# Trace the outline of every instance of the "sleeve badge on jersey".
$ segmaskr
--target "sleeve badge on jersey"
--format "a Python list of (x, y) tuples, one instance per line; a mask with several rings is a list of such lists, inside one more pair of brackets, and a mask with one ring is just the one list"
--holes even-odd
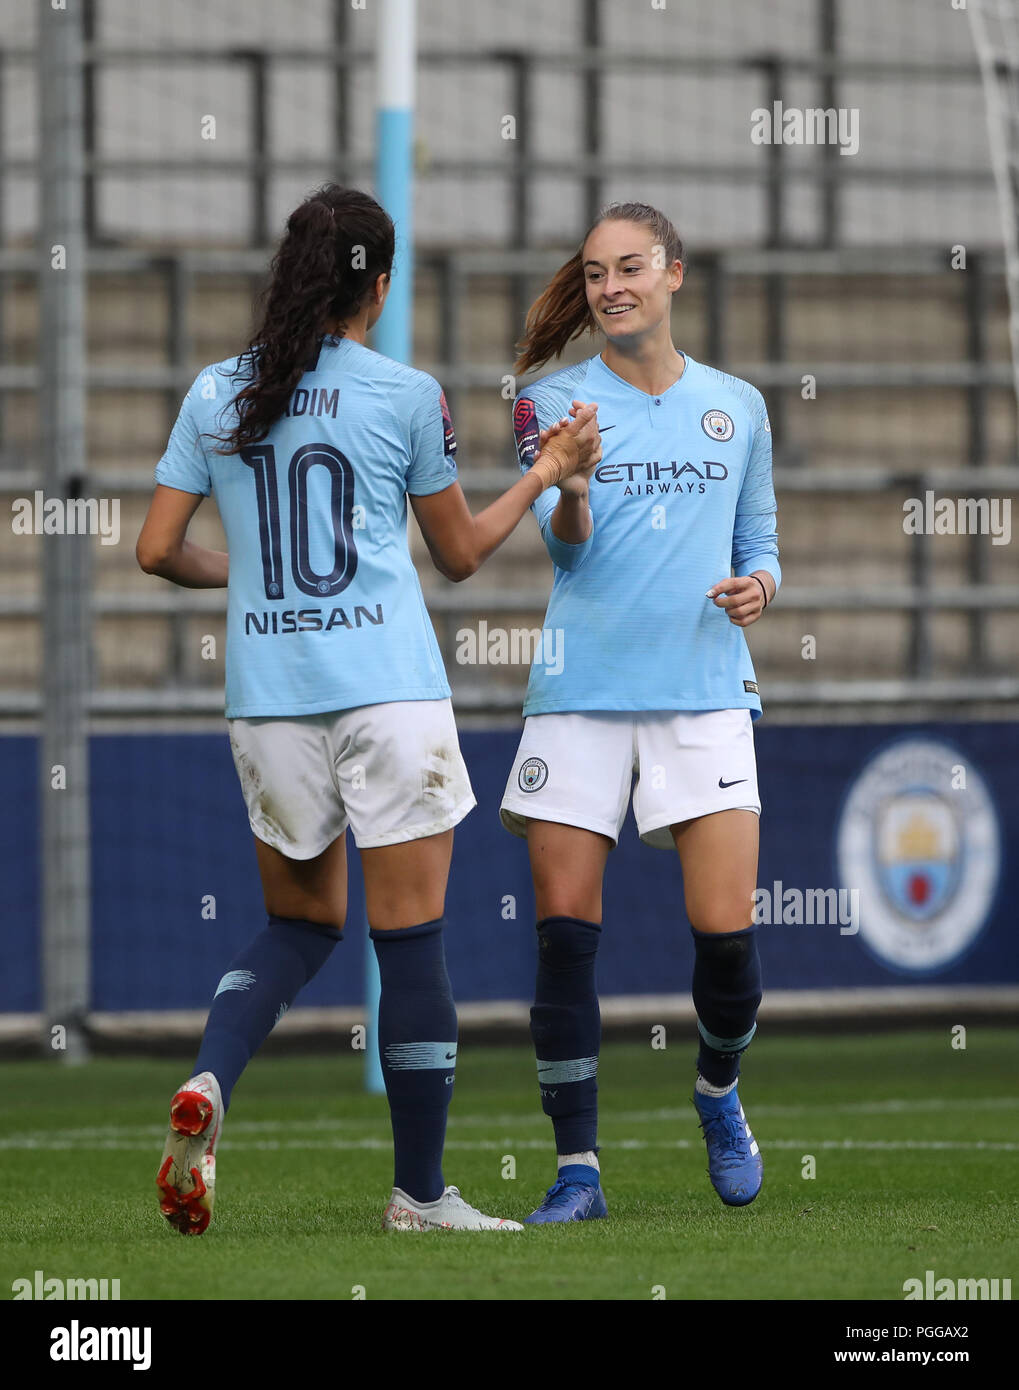
[(451, 458), (455, 457), (457, 445), (450, 412), (444, 392), (440, 388), (440, 406), (442, 415), (444, 439), (444, 454)]
[(533, 463), (539, 451), (540, 433), (534, 404), (530, 399), (519, 398), (514, 405), (513, 416), (513, 424), (519, 460), (522, 465), (529, 466)]

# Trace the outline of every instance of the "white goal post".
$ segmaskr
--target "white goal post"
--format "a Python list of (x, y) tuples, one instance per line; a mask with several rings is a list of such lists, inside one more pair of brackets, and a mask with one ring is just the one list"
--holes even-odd
[(1019, 408), (1019, 0), (969, 0), (966, 6), (983, 83), (990, 148), (1002, 223), (1010, 311), (1009, 316), (1010, 339), (1017, 404)]

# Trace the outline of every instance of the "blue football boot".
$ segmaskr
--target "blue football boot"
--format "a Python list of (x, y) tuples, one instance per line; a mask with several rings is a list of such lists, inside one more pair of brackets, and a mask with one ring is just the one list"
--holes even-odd
[(763, 1164), (758, 1145), (752, 1134), (735, 1088), (722, 1098), (694, 1093), (693, 1100), (699, 1116), (707, 1147), (710, 1180), (724, 1204), (732, 1206), (745, 1206), (755, 1199), (761, 1188), (763, 1176)]
[(573, 1164), (562, 1169), (555, 1183), (550, 1187), (538, 1208), (524, 1219), (524, 1224), (540, 1224), (598, 1219), (607, 1217), (607, 1207), (603, 1191), (598, 1183), (592, 1184), (578, 1179)]

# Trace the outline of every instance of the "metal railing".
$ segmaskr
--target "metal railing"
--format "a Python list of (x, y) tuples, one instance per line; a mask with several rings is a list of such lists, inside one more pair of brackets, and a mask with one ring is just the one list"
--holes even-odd
[[(839, 244), (843, 190), (852, 185), (976, 188), (994, 185), (990, 166), (924, 164), (872, 165), (840, 158), (835, 144), (818, 146), (818, 159), (805, 166), (780, 141), (769, 145), (766, 158), (741, 161), (679, 157), (614, 159), (605, 153), (600, 114), (605, 76), (662, 74), (676, 79), (737, 76), (747, 79), (754, 106), (769, 108), (786, 97), (792, 82), (811, 81), (820, 109), (838, 109), (844, 82), (886, 81), (901, 90), (917, 82), (981, 87), (977, 55), (967, 52), (960, 61), (854, 58), (838, 52), (840, 0), (817, 0), (815, 11), (816, 52), (796, 54), (773, 52), (713, 54), (620, 51), (602, 43), (604, 0), (587, 0), (578, 9), (577, 47), (562, 51), (546, 50), (541, 44), (451, 52), (425, 46), (417, 53), (422, 85), (434, 74), (494, 68), (500, 74), (517, 120), (516, 139), (507, 141), (503, 159), (428, 157), (426, 174), (464, 176), (503, 174), (511, 188), (506, 242), (523, 248), (531, 244), (533, 189), (543, 174), (582, 188), (586, 224), (595, 218), (605, 184), (616, 177), (690, 179), (702, 185), (728, 181), (758, 187), (764, 200), (764, 245), (780, 248), (789, 236), (789, 191), (805, 182), (822, 190), (819, 247)], [(98, 0), (85, 0), (83, 139), (85, 158), (85, 228), (90, 243), (103, 240), (97, 191), (104, 177), (161, 174), (199, 178), (241, 174), (249, 180), (249, 242), (259, 248), (271, 240), (271, 180), (274, 174), (321, 176), (324, 160), (272, 154), (276, 99), (270, 77), (274, 64), (303, 65), (334, 77), (333, 157), (328, 161), (330, 173), (344, 181), (371, 181), (373, 161), (355, 154), (347, 75), (372, 67), (374, 50), (349, 44), (350, 10), (345, 0), (334, 0), (333, 44), (264, 48), (243, 45), (159, 47), (96, 43)], [(162, 70), (227, 65), (246, 74), (251, 149), (236, 157), (213, 156), (200, 165), (193, 157), (109, 156), (99, 150), (97, 80), (100, 72), (157, 62)], [(532, 117), (535, 80), (547, 71), (575, 79), (581, 94), (580, 150), (552, 159), (541, 150)], [(30, 46), (0, 45), (0, 67), (34, 65), (37, 52)], [(34, 160), (0, 154), (0, 173), (35, 174)]]
[[(952, 274), (942, 253), (902, 250), (882, 257), (878, 267), (868, 252), (738, 251), (713, 253), (701, 272), (711, 281), (702, 300), (704, 338), (714, 337), (725, 367), (767, 389), (772, 415), (783, 390), (799, 391), (802, 374), (809, 371), (824, 383), (826, 392), (870, 389), (964, 390), (967, 402), (969, 466), (950, 470), (915, 468), (811, 468), (794, 452), (787, 457), (777, 428), (775, 482), (778, 495), (913, 495), (946, 488), (973, 497), (1019, 493), (1019, 467), (986, 468), (987, 392), (1011, 387), (1010, 364), (987, 360), (982, 333), (970, 360), (927, 363), (766, 362), (726, 363), (724, 357), (735, 281), (778, 273), (787, 281), (816, 276), (943, 275), (948, 295), (961, 296), (968, 321), (987, 297), (987, 280), (1001, 274), (1000, 257), (980, 257), (963, 276)], [(900, 586), (798, 589), (794, 583), (782, 589), (784, 611), (900, 611), (908, 615), (907, 682), (924, 682), (930, 699), (1016, 699), (1015, 682), (987, 679), (986, 620), (990, 613), (1019, 610), (1019, 590), (988, 584), (986, 538), (971, 536), (968, 554), (969, 587), (934, 588), (933, 536), (911, 536), (906, 581)], [(158, 273), (164, 279), (167, 302), (167, 363), (137, 367), (94, 364), (87, 369), (87, 389), (163, 393), (167, 434), (196, 370), (190, 349), (193, 296), (203, 279), (228, 274), (258, 280), (265, 271), (266, 251), (150, 253), (126, 250), (93, 250), (88, 257), (89, 276)], [(456, 416), (459, 395), (473, 389), (499, 389), (508, 363), (464, 363), (461, 319), (473, 279), (497, 274), (520, 284), (548, 274), (561, 262), (561, 252), (425, 252), (418, 260), (439, 284), (438, 362), (420, 364), (443, 381)], [(224, 613), (223, 595), (189, 590), (174, 595), (152, 592), (95, 593), (91, 610), (96, 617), (166, 614), (177, 630), (191, 615)], [(543, 612), (546, 590), (490, 591), (438, 583), (427, 599), (436, 616), (490, 612)], [(932, 615), (950, 610), (967, 617), (972, 680), (932, 684)], [(95, 468), (83, 484), (94, 496), (145, 495), (152, 487), (151, 472)], [(177, 667), (174, 692), (94, 692), (91, 707), (162, 710), (181, 700)], [(28, 493), (42, 483), (33, 459), (0, 447), (0, 493)], [(507, 429), (504, 467), (465, 470), (461, 478), (468, 492), (502, 491), (517, 475)], [(39, 371), (33, 366), (1, 366), (0, 393), (36, 389)], [(0, 252), (0, 275), (30, 275), (36, 267), (33, 252)], [(37, 595), (7, 596), (3, 609), (10, 618), (32, 618), (41, 611)], [(821, 696), (821, 685), (807, 680), (782, 684), (782, 700), (794, 703)], [(27, 692), (0, 692), (0, 714), (22, 714), (38, 707)], [(875, 699), (873, 681), (839, 685), (842, 702)], [(199, 691), (177, 708), (215, 708), (219, 693)], [(505, 707), (506, 693), (492, 688), (493, 707)], [(169, 645), (179, 654), (184, 646), (179, 639)]]
[[(466, 361), (463, 316), (473, 279), (497, 276), (508, 282), (507, 345), (520, 325), (532, 287), (562, 262), (562, 253), (533, 249), (533, 186), (543, 174), (580, 184), (588, 218), (595, 216), (606, 182), (617, 175), (750, 183), (760, 189), (766, 210), (761, 250), (716, 250), (694, 260), (704, 286), (702, 335), (707, 359), (767, 390), (774, 430), (778, 495), (877, 494), (951, 487), (973, 496), (1019, 491), (1019, 468), (987, 468), (989, 393), (1012, 387), (1012, 364), (989, 356), (986, 327), (990, 291), (1003, 280), (1003, 256), (969, 250), (965, 275), (949, 272), (948, 251), (912, 248), (838, 248), (842, 195), (849, 185), (993, 187), (990, 167), (872, 166), (838, 158), (835, 146), (821, 146), (809, 165), (792, 159), (782, 144), (771, 145), (764, 160), (608, 159), (598, 118), (606, 75), (624, 73), (747, 77), (762, 106), (781, 99), (791, 79), (812, 79), (820, 105), (837, 108), (841, 83), (858, 79), (980, 85), (976, 59), (958, 62), (848, 59), (837, 53), (837, 0), (817, 0), (817, 53), (796, 56), (624, 53), (601, 46), (602, 6), (589, 0), (579, 10), (578, 48), (548, 53), (536, 46), (451, 53), (425, 49), (418, 55), (422, 74), (493, 66), (504, 73), (519, 124), (501, 159), (430, 158), (420, 175), (502, 175), (510, 188), (509, 250), (419, 250), (417, 263), (440, 287), (437, 361), (417, 363), (443, 381), (455, 417), (467, 392), (500, 386), (508, 363)], [(88, 391), (159, 392), (164, 396), (167, 434), (194, 373), (192, 322), (194, 296), (204, 280), (229, 274), (260, 283), (269, 257), (272, 178), (297, 172), (357, 181), (371, 177), (371, 161), (355, 156), (347, 77), (374, 55), (346, 43), (349, 6), (335, 4), (335, 44), (320, 47), (159, 49), (96, 44), (96, 3), (87, 0), (83, 131), (88, 276), (158, 274), (165, 283), (167, 318), (165, 363), (145, 366), (87, 365)], [(989, 583), (988, 548), (973, 536), (967, 550), (968, 587), (934, 589), (931, 537), (912, 536), (905, 583), (895, 588), (782, 590), (786, 610), (900, 611), (909, 615), (905, 681), (839, 683), (839, 701), (906, 698), (910, 690), (932, 700), (1016, 700), (1016, 682), (986, 671), (986, 614), (1019, 609), (1019, 593)], [(798, 361), (788, 358), (787, 290), (814, 276), (903, 277), (943, 276), (945, 297), (959, 303), (966, 327), (966, 356), (952, 362)], [(866, 389), (963, 390), (967, 425), (964, 469), (816, 469), (786, 442), (786, 400), (809, 372), (834, 393)], [(250, 150), (239, 157), (196, 160), (110, 156), (99, 151), (96, 80), (101, 71), (148, 62), (166, 66), (228, 63), (246, 71), (252, 113)], [(248, 249), (151, 251), (109, 246), (99, 215), (101, 181), (114, 176), (182, 173), (197, 179), (238, 173), (248, 179)], [(335, 74), (334, 157), (329, 161), (273, 156), (273, 63), (301, 63)], [(567, 158), (544, 155), (531, 119), (534, 79), (548, 69), (574, 76), (582, 94), (581, 150)], [(13, 449), (4, 431), (5, 400), (9, 393), (38, 391), (39, 368), (9, 363), (0, 340), (0, 492), (23, 492), (41, 485), (38, 461), (31, 451)], [(178, 626), (191, 615), (223, 613), (223, 596), (192, 591), (171, 597), (155, 591), (93, 595), (94, 617), (170, 614)], [(738, 286), (754, 277), (765, 286), (764, 331), (769, 361), (733, 362), (730, 351), (733, 304)], [(972, 680), (932, 681), (932, 614), (945, 610), (967, 615)], [(543, 611), (546, 592), (465, 590), (439, 584), (427, 597), (434, 613)], [(218, 690), (93, 691), (91, 710), (217, 709)], [(788, 248), (790, 192), (805, 180), (820, 188), (823, 212), (817, 246)], [(151, 473), (90, 468), (87, 488), (125, 496), (150, 490)], [(10, 278), (38, 276), (37, 251), (3, 250), (0, 254), (0, 296)], [(516, 476), (507, 436), (505, 467), (464, 472), (467, 490), (502, 489)], [(823, 682), (782, 683), (782, 699), (792, 703), (823, 698)], [(31, 712), (39, 703), (30, 692), (0, 692), (0, 714)], [(7, 597), (4, 613), (29, 619), (40, 612), (37, 596)], [(0, 76), (9, 64), (35, 64), (34, 48), (0, 47)], [(36, 173), (35, 161), (0, 154), (0, 176)], [(489, 695), (496, 707), (505, 696), (494, 688)], [(480, 688), (467, 701), (485, 701)]]

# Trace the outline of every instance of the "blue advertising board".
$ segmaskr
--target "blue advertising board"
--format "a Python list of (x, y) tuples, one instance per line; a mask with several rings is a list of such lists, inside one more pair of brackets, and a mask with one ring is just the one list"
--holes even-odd
[[(770, 727), (755, 729), (763, 809), (756, 909), (766, 990), (1015, 982), (1019, 977), (1019, 939), (1012, 906), (1019, 900), (1019, 856), (1005, 853), (1019, 838), (1019, 732), (1008, 723)], [(251, 837), (225, 731), (221, 734), (106, 734), (91, 738), (93, 910), (92, 1008), (110, 1010), (204, 1008), (233, 956), (265, 922)], [(529, 1000), (535, 975), (534, 907), (525, 845), (502, 828), (497, 809), (518, 739), (515, 730), (465, 731), (460, 738), (479, 804), (457, 830), (447, 908), (447, 958), (457, 1000)], [(692, 951), (677, 855), (640, 844), (631, 816), (608, 865), (598, 975), (601, 995), (684, 993), (689, 989)], [(0, 1013), (39, 1010), (39, 797), (62, 793), (41, 787), (34, 738), (0, 739), (4, 787), (0, 818), (4, 892)], [(363, 990), (363, 908), (356, 854), (351, 853), (350, 902), (345, 940), (297, 1002), (310, 1005), (356, 1005)]]

